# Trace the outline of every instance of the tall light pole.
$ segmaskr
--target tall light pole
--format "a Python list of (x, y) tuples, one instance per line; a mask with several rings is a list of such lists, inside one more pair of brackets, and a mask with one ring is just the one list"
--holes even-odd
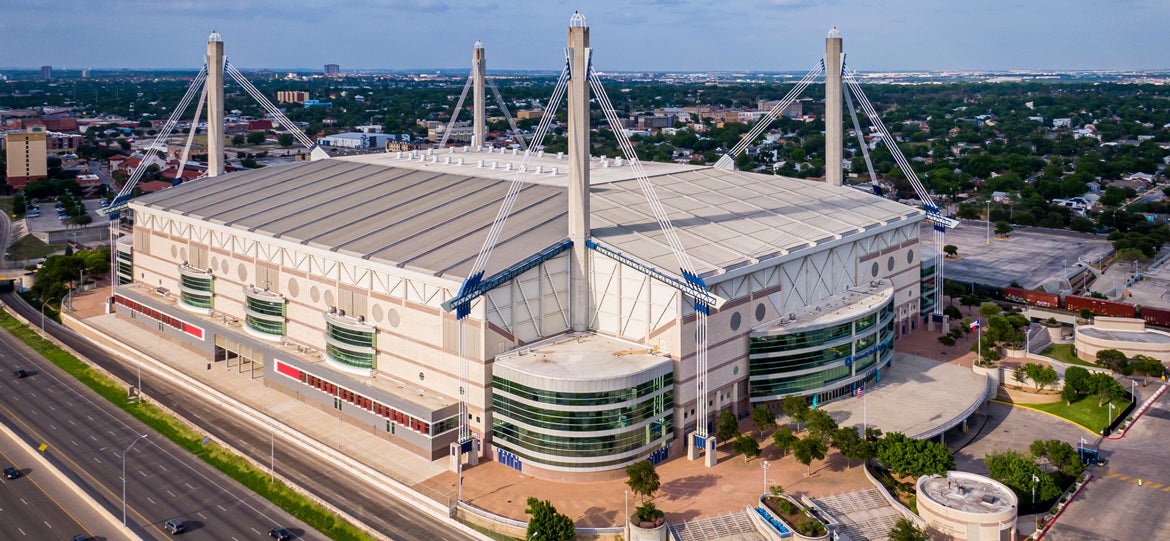
[(45, 300), (42, 304), (41, 309), (41, 328), (42, 338), (47, 340), (45, 337), (45, 329), (44, 331), (45, 323), (45, 314), (44, 310), (46, 305), (56, 298), (50, 298)]
[(768, 490), (767, 479), (767, 471), (770, 465), (768, 461), (764, 460), (761, 465), (763, 470), (763, 494), (767, 494)]
[(990, 202), (990, 198), (987, 202), (986, 230), (987, 234), (986, 239), (986, 244), (989, 245), (990, 243)]
[(124, 451), (122, 455), (122, 469), (123, 491), (122, 498), (123, 506), (123, 522), (124, 528), (127, 524), (126, 485), (126, 456), (138, 441), (147, 437), (147, 434), (142, 434), (135, 439)]

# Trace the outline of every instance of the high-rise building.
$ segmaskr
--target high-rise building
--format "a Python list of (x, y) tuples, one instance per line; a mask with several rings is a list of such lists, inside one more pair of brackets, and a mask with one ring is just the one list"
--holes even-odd
[(279, 103), (297, 103), (304, 104), (309, 98), (309, 93), (304, 91), (277, 91), (277, 99)]
[(40, 78), (43, 80), (52, 80), (52, 66), (45, 65), (47, 66), (41, 66), (41, 71)]
[(81, 70), (81, 78), (86, 79), (90, 77), (90, 69), (86, 68)]
[(337, 75), (340, 73), (340, 69), (339, 65), (335, 64), (328, 64), (324, 65), (324, 75)]
[(7, 163), (7, 182), (14, 190), (23, 188), (33, 181), (47, 177), (47, 152), (46, 133), (42, 126), (34, 126), (27, 130), (8, 131), (6, 141)]

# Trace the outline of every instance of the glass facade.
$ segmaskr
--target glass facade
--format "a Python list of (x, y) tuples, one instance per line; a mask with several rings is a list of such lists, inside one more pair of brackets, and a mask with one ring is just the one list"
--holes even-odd
[(208, 311), (214, 308), (214, 279), (212, 275), (183, 265), (180, 269), (180, 305), (188, 308), (192, 308), (201, 311)]
[(494, 444), (534, 464), (555, 469), (610, 469), (645, 459), (651, 452), (668, 444), (673, 426), (673, 374), (665, 373), (640, 384), (614, 391), (579, 393), (539, 389), (513, 382), (498, 376), (493, 378), (492, 406), (494, 411), (492, 428)]
[(254, 331), (275, 337), (281, 337), (285, 335), (287, 330), (286, 319), (286, 303), (282, 296), (272, 292), (246, 287), (244, 291), (245, 295), (245, 321), (248, 328)]
[(776, 400), (786, 395), (820, 393), (835, 394), (840, 387), (849, 387), (861, 377), (869, 377), (865, 372), (879, 363), (886, 364), (891, 359), (894, 328), (894, 307), (892, 298), (878, 309), (846, 322), (823, 328), (775, 335), (751, 337), (749, 345), (749, 392), (752, 402)]
[(130, 284), (133, 280), (133, 257), (132, 253), (118, 250), (116, 254), (116, 272), (118, 285)]
[(376, 340), (377, 332), (375, 328), (358, 320), (330, 314), (326, 314), (326, 330), (325, 334), (326, 346), (326, 357), (331, 361), (355, 368), (368, 369), (374, 369), (376, 365)]
[(938, 256), (928, 259), (924, 259), (921, 264), (920, 279), (921, 283), (920, 290), (921, 294), (920, 301), (920, 314), (926, 314), (934, 310), (937, 301), (935, 288), (937, 277), (937, 266)]

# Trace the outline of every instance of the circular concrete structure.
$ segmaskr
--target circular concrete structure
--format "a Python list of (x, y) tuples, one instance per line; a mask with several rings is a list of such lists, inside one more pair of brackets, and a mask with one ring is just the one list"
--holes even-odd
[(1102, 350), (1112, 349), (1121, 351), (1128, 357), (1144, 355), (1157, 359), (1164, 363), (1170, 363), (1170, 333), (1163, 331), (1147, 329), (1143, 320), (1132, 318), (1099, 317), (1094, 318), (1093, 325), (1085, 325), (1077, 327), (1074, 342), (1077, 355), (1081, 359), (1095, 362), (1097, 353)]
[(1017, 497), (1006, 485), (984, 476), (966, 472), (950, 471), (946, 477), (934, 476), (921, 476), (916, 483), (917, 506), (920, 516), (924, 519), (933, 539), (961, 541), (999, 541), (1003, 539), (1015, 539), (1018, 504)]

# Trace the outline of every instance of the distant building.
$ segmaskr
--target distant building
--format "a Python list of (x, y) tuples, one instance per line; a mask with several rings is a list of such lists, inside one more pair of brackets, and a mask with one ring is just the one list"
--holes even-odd
[(277, 98), (279, 103), (297, 103), (304, 104), (309, 98), (309, 93), (304, 91), (277, 91)]
[(330, 107), (332, 106), (332, 102), (322, 102), (319, 100), (313, 99), (309, 99), (304, 102), (304, 108), (308, 108), (317, 106)]
[(355, 128), (358, 132), (365, 133), (383, 133), (383, 126), (379, 125), (362, 125), (360, 126), (356, 126)]
[(52, 80), (52, 66), (45, 65), (47, 66), (41, 66), (40, 71), (40, 76), (41, 80)]
[(536, 119), (540, 119), (543, 115), (544, 111), (540, 109), (536, 109), (534, 110), (521, 110), (517, 111), (517, 120)]
[(326, 136), (318, 139), (317, 144), (322, 147), (333, 148), (367, 149), (374, 148), (384, 148), (388, 142), (400, 140), (400, 136), (396, 134), (366, 133), (357, 132), (350, 132), (346, 133), (336, 134)]
[(90, 78), (90, 69), (86, 68), (87, 69), (82, 69), (81, 74), (81, 78), (86, 79)]
[[(780, 114), (793, 118), (803, 115), (803, 109), (802, 102), (798, 101), (793, 101), (780, 112)], [(757, 105), (759, 110), (765, 111), (769, 111), (780, 103), (780, 100), (760, 100)]]
[(328, 76), (334, 75), (338, 75), (340, 73), (340, 69), (339, 65), (335, 64), (325, 64), (324, 67), (324, 74)]
[(47, 177), (47, 160), (46, 133), (42, 127), (34, 127), (28, 130), (9, 131), (5, 141), (7, 165), (6, 170), (8, 184), (15, 189), (23, 188), (33, 181)]
[(68, 150), (73, 151), (77, 150), (84, 140), (84, 137), (79, 134), (71, 134), (52, 132), (46, 132), (46, 150)]
[[(448, 142), (471, 142), (474, 129), (468, 122), (457, 122), (455, 126), (451, 128), (450, 134), (446, 137)], [(446, 125), (439, 123), (438, 125), (428, 129), (428, 139), (437, 142), (442, 140), (446, 129)]]

